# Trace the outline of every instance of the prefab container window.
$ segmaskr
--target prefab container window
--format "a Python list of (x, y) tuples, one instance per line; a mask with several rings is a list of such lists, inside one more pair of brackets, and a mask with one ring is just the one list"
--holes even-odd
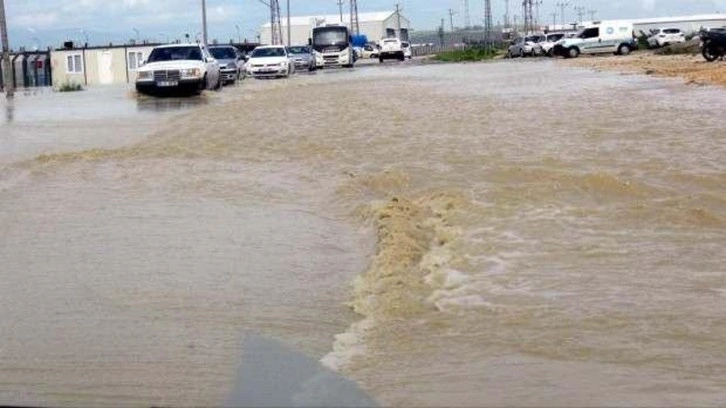
[(81, 54), (73, 54), (67, 56), (67, 73), (83, 73), (83, 65), (82, 58)]
[(128, 66), (129, 70), (135, 70), (140, 67), (143, 60), (143, 54), (142, 52), (130, 51), (128, 54)]

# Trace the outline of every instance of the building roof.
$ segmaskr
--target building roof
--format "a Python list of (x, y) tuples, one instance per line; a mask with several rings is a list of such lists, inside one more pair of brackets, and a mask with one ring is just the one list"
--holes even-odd
[(635, 24), (656, 24), (675, 23), (696, 22), (703, 21), (726, 20), (726, 14), (701, 14), (703, 15), (681, 16), (666, 17), (654, 18), (636, 19), (631, 21)]
[[(335, 14), (333, 15), (303, 16), (294, 16), (290, 18), (292, 26), (311, 26), (311, 23), (316, 21), (320, 24), (331, 24), (340, 23), (340, 14)], [(385, 11), (383, 12), (379, 12), (359, 13), (359, 22), (382, 22), (394, 15), (395, 11)], [(343, 13), (343, 23), (347, 24), (350, 23), (350, 13)], [(282, 17), (282, 24), (287, 25), (287, 17)], [(268, 22), (261, 27), (265, 28), (269, 28), (272, 24)]]

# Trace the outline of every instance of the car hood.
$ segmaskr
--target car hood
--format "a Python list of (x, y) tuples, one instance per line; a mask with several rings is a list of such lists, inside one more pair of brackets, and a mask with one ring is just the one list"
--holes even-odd
[(296, 54), (291, 57), (292, 58), (298, 60), (300, 59), (305, 60), (311, 60), (312, 58), (312, 54)]
[(147, 63), (140, 68), (139, 67), (139, 71), (167, 70), (178, 69), (185, 69), (200, 68), (204, 67), (205, 63), (201, 61), (189, 60), (179, 60), (177, 61), (171, 61), (159, 62)]
[(217, 59), (218, 63), (223, 67), (227, 66), (231, 64), (236, 64), (237, 60), (235, 59)]
[(262, 64), (266, 65), (271, 64), (279, 64), (284, 62), (288, 62), (288, 58), (286, 57), (265, 57), (261, 58), (250, 58), (248, 62), (248, 64)]

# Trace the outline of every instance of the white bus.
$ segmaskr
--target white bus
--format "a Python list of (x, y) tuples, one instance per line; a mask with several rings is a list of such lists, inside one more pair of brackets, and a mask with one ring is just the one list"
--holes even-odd
[(350, 33), (346, 26), (334, 24), (327, 25), (313, 28), (310, 42), (316, 62), (316, 67), (320, 69), (327, 67), (343, 67), (348, 68), (353, 67), (355, 60), (355, 54), (352, 45)]

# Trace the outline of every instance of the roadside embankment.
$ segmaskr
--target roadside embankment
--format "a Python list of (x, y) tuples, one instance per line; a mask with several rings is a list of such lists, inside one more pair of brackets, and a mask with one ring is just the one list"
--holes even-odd
[(706, 62), (701, 56), (689, 55), (656, 55), (651, 52), (643, 52), (625, 56), (582, 57), (572, 60), (566, 60), (564, 63), (574, 66), (600, 70), (619, 71), (625, 73), (652, 75), (667, 77), (681, 78), (690, 84), (726, 86), (726, 63), (719, 61), (712, 63)]

